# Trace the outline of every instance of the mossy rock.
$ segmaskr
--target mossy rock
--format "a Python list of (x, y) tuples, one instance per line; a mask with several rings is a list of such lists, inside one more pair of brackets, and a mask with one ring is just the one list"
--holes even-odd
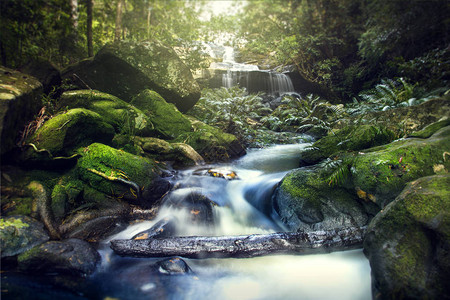
[(136, 184), (139, 189), (145, 189), (151, 187), (154, 180), (158, 177), (161, 172), (157, 164), (152, 160), (138, 156), (98, 143), (93, 143), (82, 150), (83, 157), (79, 159), (77, 166), (77, 171), (80, 179), (95, 189), (108, 195), (129, 200), (137, 200), (139, 191), (137, 191), (133, 184)]
[(43, 224), (32, 218), (27, 216), (11, 216), (9, 217), (2, 217), (0, 220), (0, 231), (1, 253), (1, 257), (3, 258), (17, 255), (45, 242), (49, 239), (49, 235), (45, 232)]
[(364, 251), (370, 262), (372, 271), (372, 286), (374, 299), (445, 299), (450, 293), (450, 287), (447, 282), (450, 277), (450, 258), (448, 252), (450, 248), (450, 192), (448, 188), (450, 184), (450, 176), (448, 174), (424, 177), (410, 183), (394, 201), (387, 206), (373, 219), (368, 227), (364, 243)]
[(105, 45), (96, 55), (93, 59), (87, 59), (69, 67), (63, 71), (63, 77), (83, 88), (90, 87), (116, 96), (128, 102), (136, 95), (145, 89), (155, 90), (167, 101), (175, 104), (180, 111), (184, 112), (191, 108), (200, 99), (200, 89), (193, 77), (189, 68), (183, 63), (174, 50), (153, 39), (152, 41), (138, 43), (130, 41), (121, 41)]
[(18, 136), (28, 122), (32, 120), (42, 106), (41, 100), (43, 89), (42, 84), (35, 78), (20, 72), (0, 66), (0, 150), (0, 154), (2, 155), (14, 148), (17, 142)]
[(116, 132), (131, 135), (151, 136), (155, 134), (152, 123), (143, 112), (132, 105), (112, 95), (94, 90), (77, 90), (73, 91), (68, 91), (63, 93), (58, 104), (59, 109), (86, 108), (101, 115), (104, 120), (115, 128)]
[(53, 156), (58, 155), (69, 155), (73, 154), (75, 149), (88, 145), (94, 142), (110, 143), (114, 135), (114, 130), (112, 126), (103, 121), (102, 117), (98, 114), (89, 110), (80, 108), (76, 108), (57, 115), (45, 123), (27, 142), (32, 143), (38, 148), (48, 150)]
[(381, 208), (382, 208), (396, 197), (406, 185), (410, 181), (415, 180), (421, 177), (442, 173), (447, 173), (450, 168), (450, 156), (449, 152), (450, 146), (450, 125), (438, 131), (428, 139), (422, 139), (414, 138), (399, 140), (386, 145), (368, 149), (364, 152), (357, 153), (351, 167), (353, 186), (366, 194), (372, 194), (372, 200)]
[(166, 102), (157, 92), (150, 90), (144, 90), (130, 101), (132, 104), (144, 112), (151, 121), (154, 127), (155, 131), (159, 133), (160, 137), (167, 139), (173, 139), (182, 133), (191, 131), (192, 130), (190, 121), (181, 113), (178, 110), (174, 104)]
[(367, 225), (372, 216), (368, 209), (363, 205), (356, 195), (341, 187), (332, 187), (323, 179), (326, 177), (322, 169), (318, 168), (301, 168), (289, 172), (283, 179), (274, 194), (273, 201), (273, 207), (278, 214), (282, 222), (287, 226), (290, 231), (301, 231), (332, 230), (337, 228), (356, 227)]
[(186, 132), (179, 135), (176, 139), (170, 142), (189, 144), (193, 148), (207, 161), (226, 161), (230, 159), (239, 157), (245, 154), (245, 150), (235, 136), (231, 134), (225, 133), (219, 129), (206, 124), (192, 117), (188, 116), (193, 128), (193, 132)]
[(431, 124), (427, 126), (421, 130), (412, 133), (407, 137), (425, 138), (423, 139), (428, 138), (434, 134), (437, 131), (442, 128), (450, 125), (450, 118), (444, 117), (444, 119), (437, 122)]
[(357, 125), (353, 126), (348, 126), (335, 132), (333, 131), (313, 144), (309, 150), (302, 153), (301, 158), (301, 165), (309, 165), (317, 163), (326, 158), (340, 152), (355, 151), (369, 148), (380, 145), (387, 144), (394, 140), (396, 138), (394, 132), (382, 126), (364, 125)]
[(190, 146), (186, 144), (182, 143), (170, 143), (166, 141), (160, 139), (154, 138), (140, 138), (135, 142), (144, 150), (145, 155), (156, 160), (161, 161), (166, 161), (173, 162), (175, 167), (182, 167), (198, 165), (204, 163), (203, 158)]
[(45, 273), (54, 272), (73, 275), (85, 276), (93, 273), (101, 259), (99, 253), (88, 243), (79, 239), (67, 239), (69, 240), (57, 241), (50, 241), (35, 247), (26, 252), (19, 255), (18, 258), (18, 266), (20, 270), (32, 273)]

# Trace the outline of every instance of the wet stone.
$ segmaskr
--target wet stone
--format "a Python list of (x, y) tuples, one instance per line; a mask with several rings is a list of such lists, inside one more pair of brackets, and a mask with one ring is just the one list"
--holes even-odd
[(175, 258), (171, 258), (159, 261), (157, 264), (159, 266), (158, 271), (163, 274), (172, 275), (179, 275), (186, 274), (192, 272), (192, 271), (188, 265), (183, 259), (176, 257)]

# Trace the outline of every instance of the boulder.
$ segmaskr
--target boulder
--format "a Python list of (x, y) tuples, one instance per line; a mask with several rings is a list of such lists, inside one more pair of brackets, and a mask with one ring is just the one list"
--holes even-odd
[(320, 230), (331, 230), (352, 227), (359, 227), (367, 225), (373, 215), (370, 211), (374, 210), (366, 208), (356, 195), (341, 187), (334, 187), (329, 185), (325, 178), (324, 172), (318, 168), (301, 168), (292, 171), (285, 176), (275, 191), (273, 198), (273, 206), (281, 220), (287, 227), (289, 231), (304, 231), (308, 232)]
[(42, 91), (42, 84), (36, 79), (28, 75), (0, 66), (0, 126), (1, 154), (8, 152), (15, 146), (19, 136), (19, 132), (23, 130), (25, 125), (37, 114), (42, 106), (41, 99)]
[(450, 184), (450, 176), (447, 174), (424, 177), (416, 180), (408, 184), (399, 196), (382, 210), (369, 224), (364, 241), (364, 251), (370, 262), (372, 273), (372, 287), (374, 299), (448, 299), (450, 292), (448, 281), (450, 277), (450, 193), (448, 188)]
[(381, 209), (391, 201), (401, 192), (408, 182), (415, 180), (421, 177), (448, 172), (450, 169), (450, 156), (449, 152), (450, 146), (450, 125), (441, 129), (427, 139), (414, 138), (402, 139), (386, 145), (372, 148), (356, 154), (350, 166), (352, 182), (353, 186), (361, 198), (365, 198), (364, 195), (371, 201), (377, 204)]
[(93, 59), (87, 59), (67, 68), (63, 73), (63, 78), (68, 78), (82, 88), (91, 88), (112, 94), (128, 102), (136, 95), (144, 89), (151, 89), (157, 92), (170, 103), (174, 103), (180, 111), (185, 112), (195, 104), (200, 97), (200, 89), (189, 69), (180, 59), (173, 49), (164, 46), (157, 41), (136, 43), (129, 41), (121, 41), (105, 45), (96, 55)]
[(53, 273), (53, 272), (83, 276), (91, 274), (95, 271), (97, 265), (100, 261), (101, 258), (98, 252), (88, 243), (79, 239), (67, 239), (69, 240), (57, 241), (50, 241), (33, 248), (26, 252), (18, 256), (18, 266), (20, 270), (28, 272), (39, 273)]
[(40, 81), (43, 86), (43, 92), (46, 94), (50, 94), (55, 87), (59, 87), (61, 83), (61, 75), (60, 71), (54, 64), (47, 60), (43, 58), (35, 58), (19, 68), (19, 71), (30, 75), (34, 77)]
[(80, 108), (76, 108), (63, 113), (58, 114), (51, 119), (44, 123), (42, 127), (35, 132), (28, 142), (33, 144), (41, 150), (46, 149), (53, 155), (69, 155), (73, 154), (75, 149), (86, 146), (94, 142), (110, 143), (114, 135), (114, 131), (113, 127), (104, 121), (102, 117), (98, 114), (89, 110)]
[(65, 110), (75, 108), (83, 108), (88, 109), (101, 115), (105, 122), (113, 126), (116, 132), (132, 136), (136, 135), (145, 136), (150, 136), (157, 134), (152, 123), (146, 115), (140, 110), (126, 102), (112, 95), (94, 90), (75, 90), (71, 91), (67, 91), (62, 94), (58, 104), (59, 110)]
[(177, 109), (174, 104), (166, 102), (157, 92), (149, 90), (144, 90), (131, 100), (131, 104), (143, 111), (149, 118), (154, 128), (159, 134), (160, 138), (173, 139), (183, 132), (189, 132), (192, 130), (190, 121), (181, 113)]
[(179, 135), (174, 141), (188, 144), (194, 149), (207, 161), (226, 161), (230, 159), (239, 157), (245, 154), (245, 150), (237, 138), (231, 134), (225, 133), (219, 129), (206, 124), (192, 117), (188, 117), (191, 122), (193, 128), (193, 132), (185, 132)]
[(27, 216), (12, 216), (10, 217), (1, 217), (0, 223), (1, 258), (13, 256), (20, 254), (28, 250), (49, 240), (49, 235), (45, 232), (43, 224), (32, 218)]
[(389, 143), (395, 139), (395, 133), (383, 126), (365, 125), (353, 125), (351, 126), (347, 126), (335, 132), (331, 132), (326, 136), (317, 141), (306, 151), (302, 152), (300, 164), (303, 165), (310, 165), (318, 163), (322, 160), (340, 152), (352, 151), (356, 151), (373, 147)]
[(142, 148), (146, 155), (155, 159), (159, 161), (174, 161), (174, 166), (181, 167), (205, 164), (203, 158), (190, 146), (186, 144), (182, 143), (170, 143), (166, 141), (159, 139), (146, 137), (148, 138), (140, 138), (136, 139), (136, 143)]
[[(145, 201), (141, 197), (145, 190), (153, 188), (153, 183), (158, 179), (161, 172), (157, 164), (152, 160), (138, 156), (98, 143), (94, 143), (86, 147), (83, 151), (83, 157), (78, 160), (76, 171), (82, 181), (97, 190), (105, 194), (131, 201), (140, 202)], [(161, 196), (165, 193), (160, 190)]]
[(293, 170), (284, 177), (274, 194), (273, 205), (281, 220), (291, 230), (318, 230), (340, 228), (348, 226), (361, 226), (367, 224), (376, 213), (382, 209), (400, 193), (407, 183), (418, 178), (435, 174), (446, 174), (450, 167), (449, 155), (450, 141), (450, 125), (438, 131), (428, 139), (422, 139), (414, 138), (398, 140), (389, 144), (343, 155), (337, 160), (312, 167)]

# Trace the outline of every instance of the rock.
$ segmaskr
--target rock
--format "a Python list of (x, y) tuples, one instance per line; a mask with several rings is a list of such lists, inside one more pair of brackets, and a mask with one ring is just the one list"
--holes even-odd
[(450, 125), (450, 118), (446, 117), (443, 117), (442, 119), (436, 122), (430, 124), (425, 127), (421, 130), (412, 133), (407, 137), (425, 138), (423, 139), (428, 138), (432, 135), (437, 131), (442, 128)]
[(63, 93), (58, 103), (59, 110), (65, 110), (73, 108), (85, 108), (97, 113), (109, 124), (113, 126), (116, 132), (132, 136), (138, 135), (143, 136), (151, 136), (157, 134), (152, 123), (146, 115), (140, 110), (126, 102), (112, 95), (94, 90), (76, 90), (74, 91), (68, 91)]
[(309, 150), (302, 152), (300, 164), (303, 166), (315, 164), (328, 157), (339, 152), (352, 151), (356, 151), (373, 147), (389, 143), (395, 139), (395, 134), (390, 130), (382, 126), (364, 125), (355, 125), (353, 126), (348, 126), (335, 132), (330, 133), (313, 144)]
[(155, 159), (159, 161), (173, 161), (175, 167), (182, 167), (198, 165), (204, 164), (203, 158), (190, 146), (186, 144), (182, 143), (170, 143), (166, 141), (160, 139), (154, 138), (137, 138), (137, 143), (149, 157), (153, 157)]
[(159, 133), (160, 137), (167, 139), (173, 139), (183, 132), (189, 132), (192, 130), (190, 121), (181, 113), (178, 110), (172, 103), (167, 103), (157, 92), (146, 89), (137, 95), (137, 96), (132, 99), (131, 104), (143, 111), (148, 116), (156, 131)]
[(170, 258), (159, 261), (157, 264), (159, 267), (159, 272), (163, 274), (172, 275), (180, 275), (185, 274), (193, 272), (192, 271), (186, 262), (182, 259), (178, 257), (174, 257), (176, 258)]
[(361, 227), (367, 225), (371, 217), (370, 209), (366, 209), (356, 195), (341, 187), (336, 187), (330, 186), (324, 178), (325, 177), (321, 169), (308, 169), (302, 168), (291, 171), (284, 177), (279, 186), (274, 192), (273, 201), (273, 206), (282, 221), (290, 231), (304, 231), (308, 232), (320, 230), (330, 230), (351, 227)]
[[(214, 217), (213, 206), (217, 205), (207, 197), (199, 192), (195, 192), (189, 190), (188, 194), (184, 192), (179, 195), (174, 195), (173, 193), (167, 198), (163, 204), (164, 206), (184, 212), (186, 220), (184, 220), (186, 225), (203, 226), (207, 227), (213, 225), (215, 221)], [(187, 228), (178, 229), (182, 231)]]
[(450, 161), (448, 152), (450, 148), (450, 126), (441, 129), (427, 139), (411, 138), (398, 140), (390, 144), (369, 149), (355, 155), (354, 161), (351, 164), (350, 168), (352, 175), (353, 187), (359, 191), (361, 195), (371, 195), (370, 199), (382, 209), (400, 193), (407, 183), (418, 178), (444, 172), (450, 171)]
[(192, 117), (187, 117), (189, 118), (194, 129), (193, 132), (186, 132), (179, 135), (173, 142), (178, 142), (185, 143), (191, 146), (208, 162), (215, 161), (226, 161), (230, 159), (240, 157), (246, 153), (243, 147), (235, 136), (224, 132), (214, 127), (208, 125)]
[(450, 167), (449, 155), (450, 141), (450, 125), (438, 131), (428, 139), (420, 139), (414, 138), (395, 141), (387, 145), (367, 149), (362, 152), (357, 152), (341, 155), (335, 167), (318, 166), (307, 169), (303, 168), (292, 171), (285, 176), (274, 194), (273, 203), (275, 210), (286, 225), (290, 230), (333, 229), (333, 225), (338, 228), (344, 226), (361, 226), (366, 224), (378, 211), (382, 209), (400, 193), (407, 183), (424, 176), (447, 173)]
[(42, 90), (42, 84), (36, 79), (28, 75), (0, 66), (0, 128), (1, 150), (2, 155), (10, 150), (15, 146), (19, 136), (19, 132), (23, 130), (25, 125), (37, 114), (42, 106), (41, 100)]
[(366, 236), (364, 240), (364, 251), (370, 262), (372, 273), (372, 287), (374, 299), (447, 299), (450, 294), (450, 287), (447, 282), (450, 277), (450, 193), (448, 188), (450, 184), (450, 176), (448, 174), (424, 177), (410, 183), (394, 201), (388, 205), (373, 219), (368, 227)]
[(60, 71), (54, 64), (49, 61), (42, 58), (35, 58), (19, 68), (19, 71), (23, 72), (32, 76), (39, 80), (43, 86), (43, 93), (47, 94), (51, 93), (54, 88), (61, 85), (61, 75)]
[(94, 142), (110, 143), (114, 135), (114, 130), (112, 126), (103, 121), (102, 117), (98, 114), (89, 110), (80, 108), (76, 108), (55, 116), (44, 124), (28, 141), (36, 146), (40, 150), (48, 150), (53, 156), (62, 155), (72, 155), (77, 148), (87, 146)]
[(131, 239), (136, 240), (140, 240), (153, 238), (166, 237), (175, 235), (176, 231), (177, 223), (177, 219), (173, 217), (166, 217), (159, 221), (149, 229), (144, 231), (140, 232), (132, 237)]
[(99, 253), (88, 243), (79, 239), (67, 239), (69, 240), (57, 241), (49, 241), (26, 252), (18, 256), (18, 266), (20, 270), (28, 272), (41, 273), (50, 273), (55, 272), (59, 273), (77, 275), (82, 276), (92, 274), (95, 270), (97, 265), (101, 260)]
[(83, 157), (78, 160), (77, 168), (77, 172), (81, 180), (90, 186), (101, 192), (114, 197), (120, 197), (128, 201), (141, 202), (140, 194), (143, 188), (148, 188), (153, 186), (153, 182), (158, 179), (161, 172), (159, 168), (155, 162), (149, 159), (141, 157), (98, 143), (95, 143), (90, 145), (83, 150)]
[(200, 97), (200, 89), (193, 77), (188, 67), (184, 64), (173, 50), (164, 46), (157, 41), (137, 43), (129, 41), (121, 41), (105, 45), (93, 59), (88, 59), (70, 67), (63, 71), (63, 78), (68, 78), (82, 88), (91, 88), (112, 94), (128, 102), (136, 95), (144, 89), (154, 90), (170, 103), (174, 103), (180, 111), (185, 112), (195, 104)]
[(0, 225), (1, 257), (3, 258), (18, 255), (28, 250), (49, 240), (49, 235), (45, 232), (43, 224), (27, 216), (12, 216), (10, 217), (2, 217), (0, 220)]

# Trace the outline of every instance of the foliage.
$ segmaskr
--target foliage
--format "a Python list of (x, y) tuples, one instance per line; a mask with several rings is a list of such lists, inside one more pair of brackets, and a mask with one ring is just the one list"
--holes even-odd
[(248, 94), (245, 88), (236, 86), (231, 88), (207, 89), (202, 90), (202, 96), (196, 106), (192, 109), (190, 113), (204, 122), (218, 127), (228, 133), (232, 133), (247, 144), (251, 138), (252, 132), (251, 127), (257, 124), (262, 115), (267, 113), (268, 108), (262, 103), (262, 99), (259, 94)]
[(324, 160), (319, 166), (323, 169), (323, 173), (325, 177), (324, 181), (330, 186), (336, 187), (345, 185), (345, 183), (351, 176), (355, 172), (351, 169), (354, 159), (354, 158), (350, 156), (346, 156), (339, 159), (334, 160), (328, 159)]
[(317, 96), (310, 94), (303, 98), (287, 95), (283, 97), (282, 104), (273, 113), (268, 116), (262, 118), (261, 122), (271, 130), (282, 131), (290, 131), (303, 132), (312, 127), (313, 126), (320, 127), (327, 131), (331, 128), (332, 123), (339, 118), (343, 116), (344, 112), (342, 105), (333, 105)]
[(384, 79), (372, 89), (362, 92), (358, 95), (360, 99), (359, 102), (355, 97), (352, 104), (347, 104), (346, 109), (349, 114), (359, 114), (371, 111), (385, 110), (398, 107), (416, 105), (439, 95), (429, 95), (426, 97), (420, 97), (420, 94), (416, 90), (417, 84), (411, 84), (404, 78), (400, 78), (396, 80), (388, 79)]

